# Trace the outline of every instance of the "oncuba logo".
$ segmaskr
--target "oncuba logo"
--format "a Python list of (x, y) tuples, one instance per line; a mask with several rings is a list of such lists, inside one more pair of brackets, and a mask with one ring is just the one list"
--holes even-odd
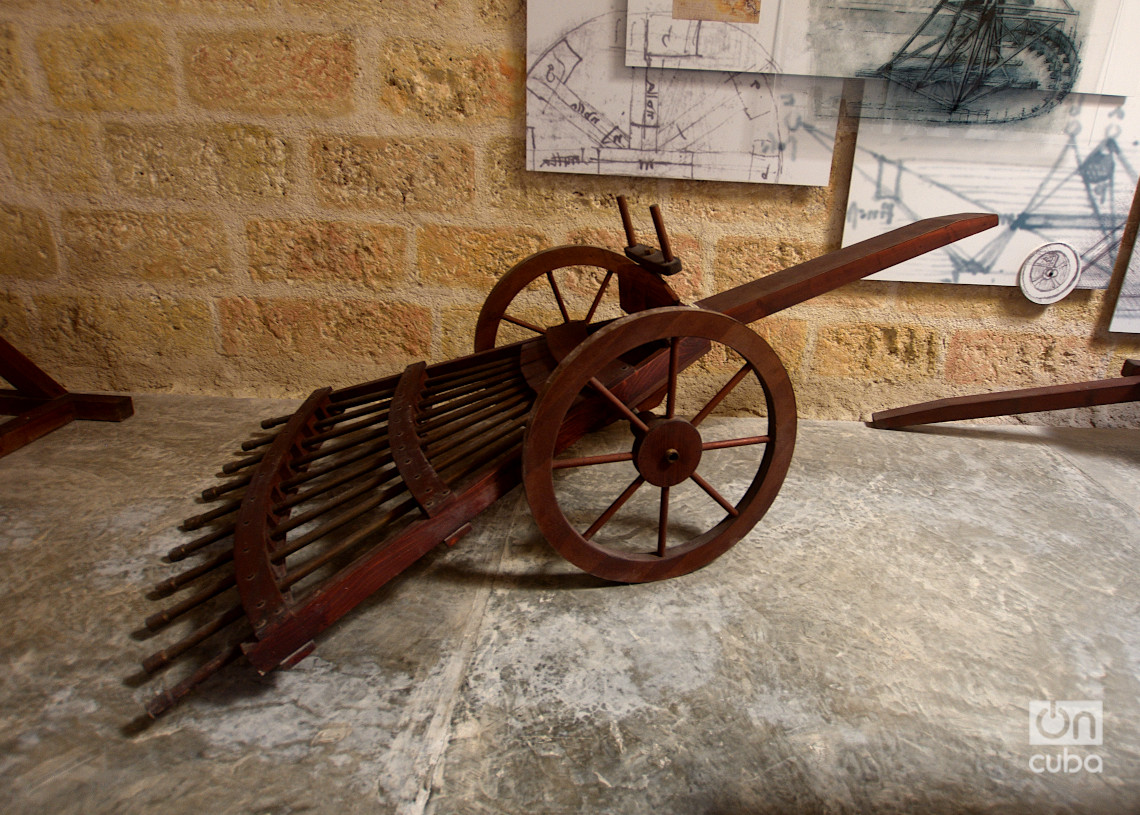
[(1071, 701), (1033, 701), (1029, 707), (1029, 727), (1030, 745), (1062, 746), (1061, 753), (1038, 753), (1031, 757), (1029, 764), (1031, 770), (1036, 773), (1074, 773), (1084, 771), (1092, 773), (1101, 773), (1103, 765), (1099, 755), (1068, 751), (1068, 746), (1102, 745), (1103, 741), (1103, 720), (1102, 701)]

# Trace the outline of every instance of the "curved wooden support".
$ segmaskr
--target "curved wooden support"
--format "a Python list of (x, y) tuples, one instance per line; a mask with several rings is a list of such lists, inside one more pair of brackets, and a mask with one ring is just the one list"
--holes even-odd
[(416, 413), (422, 402), (426, 381), (426, 363), (420, 362), (409, 366), (401, 376), (393, 400), (389, 422), (389, 437), (395, 463), (404, 482), (424, 513), (429, 516), (437, 515), (443, 506), (453, 497), (450, 489), (430, 465), (415, 427)]
[(273, 563), (274, 543), (270, 533), (282, 516), (273, 506), (282, 496), (281, 484), (294, 473), (294, 459), (304, 451), (303, 442), (324, 414), (331, 388), (324, 388), (316, 391), (306, 400), (281, 431), (261, 462), (241, 502), (234, 534), (233, 558), (237, 585), (243, 607), (257, 634), (288, 613), (288, 598), (277, 586), (284, 574), (283, 566)]

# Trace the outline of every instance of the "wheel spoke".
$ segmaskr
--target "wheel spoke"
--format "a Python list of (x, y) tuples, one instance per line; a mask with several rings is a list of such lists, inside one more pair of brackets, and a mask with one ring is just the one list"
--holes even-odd
[(702, 446), (703, 451), (732, 448), (737, 447), (769, 443), (772, 438), (768, 435), (745, 437), (725, 440), (705, 442)]
[(589, 378), (589, 384), (594, 388), (615, 407), (636, 427), (643, 432), (648, 432), (648, 426), (626, 405), (619, 399), (595, 377)]
[(708, 495), (725, 509), (728, 513), (734, 517), (739, 515), (738, 510), (730, 503), (714, 488), (702, 477), (698, 473), (694, 473), (691, 477), (693, 481), (699, 485)]
[(667, 530), (669, 510), (669, 498), (670, 488), (664, 485), (661, 490), (659, 517), (659, 527), (658, 532), (657, 555), (663, 557), (666, 550)]
[(561, 293), (553, 275), (553, 271), (548, 271), (546, 275), (562, 316), (564, 322), (571, 322), (570, 317)]
[(529, 322), (504, 314), (502, 318), (505, 321), (537, 333), (541, 335), (545, 334), (546, 330)]
[(679, 337), (673, 337), (670, 342), (669, 362), (668, 385), (666, 408), (666, 419), (674, 419), (676, 403), (677, 384), (679, 360), (678, 355), (678, 349)]
[(697, 426), (719, 405), (744, 378), (751, 369), (751, 365), (746, 362), (729, 381), (701, 410), (690, 422), (692, 425)]
[(589, 541), (613, 516), (633, 495), (637, 490), (646, 481), (639, 475), (608, 508), (594, 522), (590, 527), (582, 536)]
[(584, 321), (587, 323), (592, 319), (601, 302), (603, 296), (610, 281), (614, 273), (612, 270), (607, 272), (587, 313)]
[(552, 460), (551, 465), (553, 469), (562, 469), (601, 464), (631, 461), (633, 457), (633, 452), (621, 452), (617, 453)]

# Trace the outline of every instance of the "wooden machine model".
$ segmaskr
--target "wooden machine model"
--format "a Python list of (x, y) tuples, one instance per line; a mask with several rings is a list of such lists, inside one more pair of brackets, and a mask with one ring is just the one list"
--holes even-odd
[[(294, 665), (312, 651), (314, 637), (441, 542), (455, 544), (482, 510), (522, 482), (538, 528), (559, 553), (590, 574), (621, 583), (661, 580), (702, 568), (739, 541), (767, 511), (780, 488), (791, 459), (797, 424), (795, 397), (784, 367), (769, 345), (745, 324), (997, 224), (996, 215), (958, 215), (924, 220), (684, 306), (663, 277), (679, 271), (657, 208), (650, 208), (661, 249), (637, 244), (624, 198), (618, 200), (629, 245), (624, 254), (589, 246), (565, 246), (537, 253), (514, 266), (491, 291), (476, 322), (474, 355), (438, 364), (415, 363), (397, 375), (349, 387), (317, 390), (291, 415), (261, 422), (264, 432), (243, 444), (241, 457), (223, 466), (224, 482), (202, 493), (216, 507), (182, 524), (200, 535), (168, 553), (171, 562), (197, 557), (197, 564), (156, 586), (156, 595), (181, 597), (145, 621), (151, 631), (172, 627), (178, 639), (142, 662), (148, 675), (185, 663), (184, 675), (152, 698), (146, 711), (157, 717), (221, 667), (243, 656), (261, 673)], [(629, 471), (593, 508), (567, 499), (556, 485), (564, 474), (622, 461)], [(755, 447), (755, 474), (737, 496), (701, 473), (702, 456), (718, 449)], [(718, 439), (706, 420), (750, 387), (752, 408), (766, 417), (765, 433)], [(627, 434), (612, 453), (581, 452), (572, 445), (606, 426)], [(693, 529), (693, 515), (675, 502), (684, 489), (692, 491), (719, 517), (708, 529)], [(621, 511), (639, 501), (648, 504), (650, 523), (629, 524)], [(690, 375), (704, 389), (692, 402), (680, 392)], [(530, 332), (534, 337), (500, 345), (507, 332)]]

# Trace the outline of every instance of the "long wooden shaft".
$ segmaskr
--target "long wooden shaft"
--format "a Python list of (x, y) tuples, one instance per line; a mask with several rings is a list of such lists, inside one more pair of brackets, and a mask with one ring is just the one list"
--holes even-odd
[(699, 301), (698, 307), (724, 313), (743, 323), (749, 323), (930, 251), (998, 225), (998, 216), (989, 214), (961, 214), (922, 220), (761, 278)]

